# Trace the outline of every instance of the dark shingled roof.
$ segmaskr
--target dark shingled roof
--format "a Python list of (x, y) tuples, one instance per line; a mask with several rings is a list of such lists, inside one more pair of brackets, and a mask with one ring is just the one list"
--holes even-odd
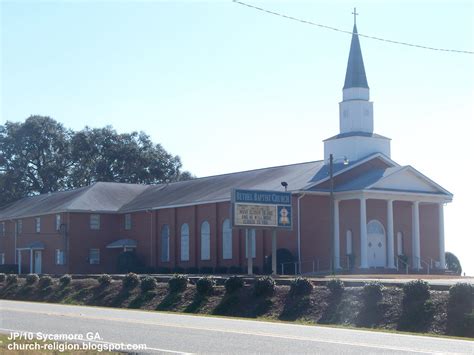
[(358, 34), (356, 25), (354, 23), (353, 33), (350, 50), (347, 68), (344, 85), (343, 89), (352, 88), (369, 88), (367, 80), (364, 66)]

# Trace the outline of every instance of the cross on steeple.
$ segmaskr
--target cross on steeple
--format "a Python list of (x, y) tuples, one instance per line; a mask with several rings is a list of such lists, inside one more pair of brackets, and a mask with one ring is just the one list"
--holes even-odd
[(354, 12), (351, 13), (354, 15), (354, 25), (356, 25), (356, 16), (359, 15), (356, 11), (356, 8), (354, 8)]

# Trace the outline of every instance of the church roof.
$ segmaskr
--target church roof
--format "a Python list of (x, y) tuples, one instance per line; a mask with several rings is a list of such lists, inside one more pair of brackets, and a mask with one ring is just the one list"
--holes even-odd
[(367, 80), (363, 61), (357, 28), (355, 24), (354, 25), (353, 32), (349, 56), (344, 85), (343, 89), (352, 88), (369, 88)]
[(330, 140), (344, 138), (356, 136), (369, 137), (370, 137), (374, 138), (391, 139), (384, 136), (374, 133), (359, 131), (353, 131), (355, 132), (351, 132), (341, 133), (339, 134), (326, 139), (323, 141), (328, 141)]

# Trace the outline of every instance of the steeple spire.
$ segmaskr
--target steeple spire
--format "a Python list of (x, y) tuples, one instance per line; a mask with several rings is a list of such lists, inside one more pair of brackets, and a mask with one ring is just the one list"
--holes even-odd
[(349, 56), (344, 85), (343, 89), (354, 88), (369, 88), (368, 85), (360, 46), (356, 23), (356, 15), (358, 15), (354, 7), (354, 23), (353, 32)]

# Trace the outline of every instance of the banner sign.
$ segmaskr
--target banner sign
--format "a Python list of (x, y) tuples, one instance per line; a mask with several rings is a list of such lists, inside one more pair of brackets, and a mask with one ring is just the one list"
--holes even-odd
[(233, 189), (232, 194), (232, 221), (234, 227), (279, 228), (292, 229), (292, 224), (291, 193), (287, 192), (252, 190)]

